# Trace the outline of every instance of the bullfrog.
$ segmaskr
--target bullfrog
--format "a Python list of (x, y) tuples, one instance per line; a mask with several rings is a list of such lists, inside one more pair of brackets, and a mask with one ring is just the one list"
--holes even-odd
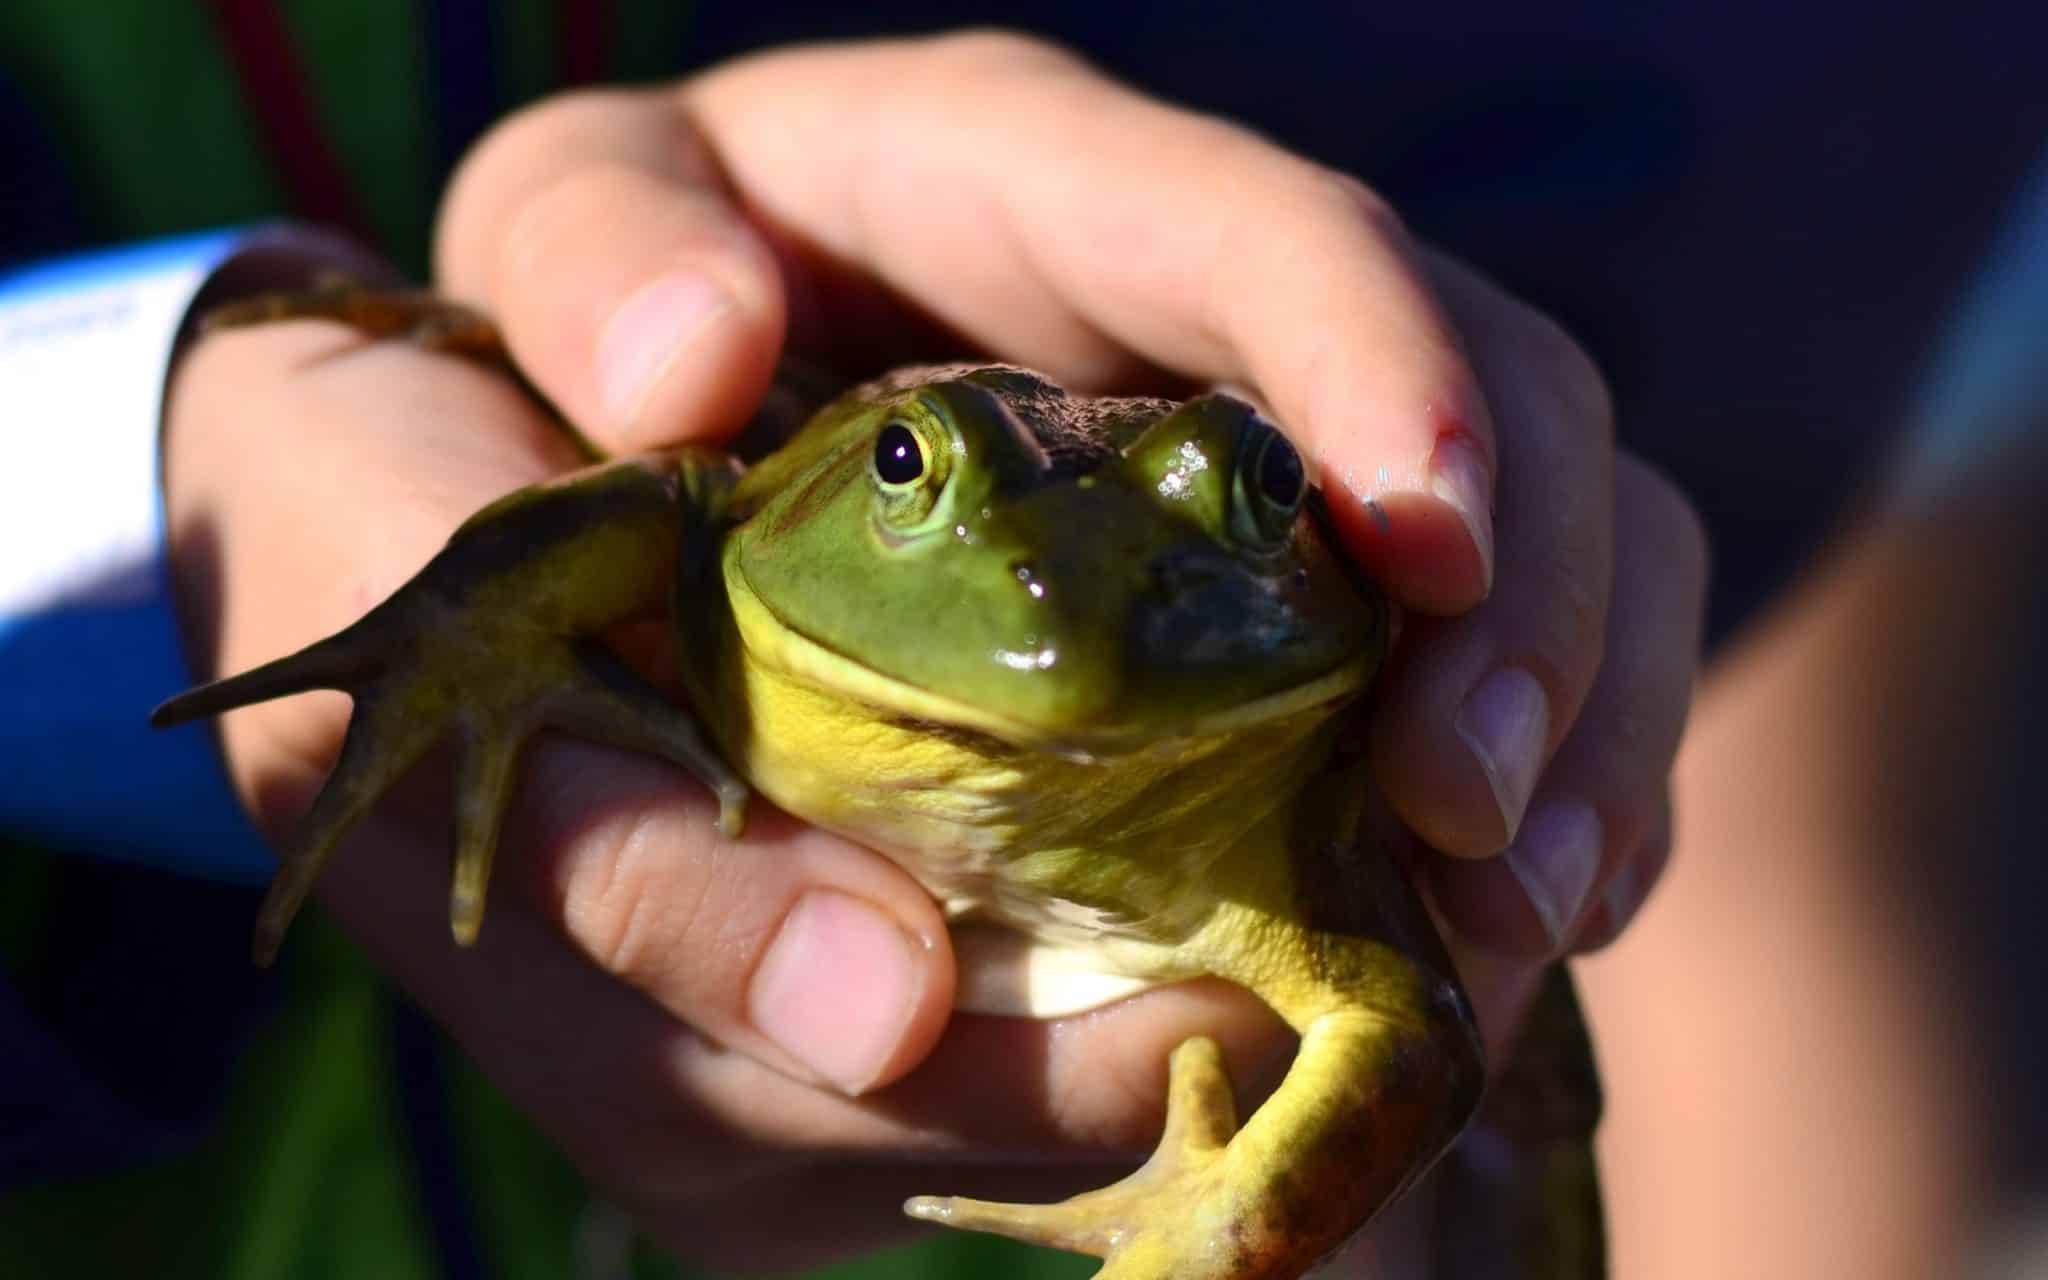
[[(1077, 395), (1020, 367), (962, 364), (903, 369), (844, 390), (751, 464), (705, 448), (608, 460), (504, 498), (467, 520), (417, 576), (356, 623), (298, 653), (176, 696), (154, 713), (160, 726), (318, 687), (349, 691), (355, 703), (340, 760), (287, 842), (256, 927), (257, 960), (268, 963), (332, 848), (396, 778), (440, 740), (459, 748), (451, 931), (464, 944), (478, 936), (495, 840), (523, 742), (545, 727), (668, 758), (712, 789), (726, 835), (739, 840), (749, 793), (895, 858), (943, 905), (959, 944), (961, 1006), (977, 1011), (1057, 1018), (1157, 985), (1211, 974), (1247, 987), (1300, 1034), (1298, 1052), (1278, 1089), (1241, 1122), (1217, 1044), (1196, 1036), (1171, 1053), (1165, 1128), (1153, 1157), (1124, 1180), (1051, 1206), (918, 1196), (911, 1216), (1098, 1255), (1110, 1280), (1281, 1280), (1302, 1275), (1432, 1166), (1474, 1112), (1484, 1075), (1472, 1009), (1416, 891), (1366, 832), (1360, 703), (1389, 640), (1390, 606), (1339, 552), (1317, 489), (1288, 437), (1248, 400), (1219, 391), (1185, 400)], [(216, 327), (316, 315), (517, 371), (487, 320), (426, 295), (371, 295), (345, 289), (245, 301), (213, 317)], [(659, 609), (671, 622), (681, 700), (605, 647), (607, 631)]]

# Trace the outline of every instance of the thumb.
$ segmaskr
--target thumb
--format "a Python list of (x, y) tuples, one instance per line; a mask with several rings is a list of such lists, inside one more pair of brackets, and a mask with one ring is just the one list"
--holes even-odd
[(903, 1075), (931, 1050), (951, 1013), (954, 961), (943, 920), (928, 892), (881, 855), (792, 819), (756, 799), (745, 835), (735, 840), (720, 833), (716, 800), (698, 784), (662, 761), (561, 741), (535, 751), (524, 784), (524, 844), (507, 848), (510, 860), (531, 867), (529, 896), (598, 964), (711, 1038), (797, 1077), (857, 1095)]
[(518, 115), (492, 133), (465, 162), (451, 184), (436, 236), (439, 288), (479, 306), (497, 320), (519, 365), (576, 425), (608, 452), (635, 452), (728, 433), (744, 423), (769, 384), (787, 324), (783, 281), (773, 252), (732, 201), (704, 144), (668, 94), (614, 90), (573, 95)]

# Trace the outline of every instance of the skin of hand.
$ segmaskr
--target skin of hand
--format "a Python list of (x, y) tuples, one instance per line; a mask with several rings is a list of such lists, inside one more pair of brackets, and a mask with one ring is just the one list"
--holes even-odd
[[(465, 162), (442, 210), (437, 287), (488, 309), (535, 382), (605, 449), (625, 451), (720, 438), (745, 420), (782, 350), (863, 366), (979, 349), (1092, 391), (1231, 382), (1264, 398), (1310, 459), (1352, 552), (1407, 611), (1403, 638), (1376, 691), (1374, 774), (1417, 851), (1496, 1044), (1545, 958), (1618, 935), (1655, 880), (1668, 848), (1667, 779), (1695, 677), (1706, 556), (1696, 519), (1675, 489), (1613, 446), (1606, 393), (1588, 360), (1552, 324), (1465, 269), (1419, 249), (1371, 192), (1232, 125), (1149, 101), (1035, 40), (977, 34), (762, 54), (666, 89), (573, 94), (508, 119)], [(458, 954), (445, 930), (446, 780), (431, 764), (339, 850), (320, 888), (327, 905), (578, 1162), (661, 1241), (715, 1265), (784, 1266), (857, 1252), (901, 1234), (895, 1205), (917, 1191), (1052, 1198), (1103, 1181), (1102, 1163), (1142, 1155), (1158, 1132), (1168, 1051), (1196, 1031), (1217, 1037), (1247, 1099), (1276, 1081), (1293, 1048), (1270, 1013), (1222, 983), (1193, 983), (1053, 1024), (950, 1015), (953, 957), (934, 903), (888, 860), (758, 805), (742, 842), (720, 838), (709, 796), (666, 765), (556, 738), (529, 752), (488, 924), (473, 954)], [(410, 576), (464, 517), (497, 496), (575, 465), (569, 445), (512, 386), (462, 362), (299, 322), (207, 337), (180, 361), (167, 410), (166, 467), (174, 569), (199, 674), (245, 669), (350, 623)], [(277, 830), (303, 810), (338, 748), (347, 702), (318, 694), (228, 716), (221, 735), (233, 778), (260, 821)], [(805, 1203), (802, 1231), (760, 1207)]]

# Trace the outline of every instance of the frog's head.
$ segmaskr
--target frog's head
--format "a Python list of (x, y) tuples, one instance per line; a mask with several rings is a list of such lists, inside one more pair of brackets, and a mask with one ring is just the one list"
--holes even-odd
[(1349, 696), (1366, 681), (1385, 642), (1386, 607), (1331, 547), (1300, 457), (1282, 435), (1242, 400), (1216, 393), (1185, 402), (1078, 397), (1020, 369), (979, 367), (900, 375), (855, 391), (817, 416), (790, 450), (742, 483), (741, 510), (751, 512), (727, 551), (744, 585), (811, 656), (809, 666), (848, 692), (911, 714), (1042, 746), (1109, 752), (1164, 737), (1220, 730)]

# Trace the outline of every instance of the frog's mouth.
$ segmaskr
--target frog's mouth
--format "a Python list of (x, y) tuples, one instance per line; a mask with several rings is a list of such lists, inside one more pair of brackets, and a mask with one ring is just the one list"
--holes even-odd
[(728, 567), (728, 600), (749, 660), (763, 663), (811, 686), (872, 707), (889, 716), (920, 721), (989, 736), (1011, 746), (1081, 760), (1130, 754), (1162, 742), (1234, 734), (1262, 724), (1319, 709), (1333, 713), (1361, 691), (1377, 664), (1372, 652), (1361, 652), (1304, 681), (1231, 704), (1180, 717), (1145, 716), (1122, 722), (1048, 725), (928, 689), (876, 668), (806, 633), (761, 599), (746, 581), (744, 572)]

